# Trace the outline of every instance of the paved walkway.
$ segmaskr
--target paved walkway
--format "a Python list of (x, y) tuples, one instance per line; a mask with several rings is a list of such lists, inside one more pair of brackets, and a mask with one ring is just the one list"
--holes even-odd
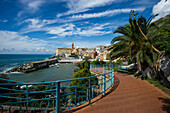
[(78, 113), (170, 113), (170, 99), (168, 99), (168, 95), (165, 94), (157, 88), (156, 88), (152, 85), (148, 83), (146, 82), (148, 81), (143, 81), (139, 79), (134, 78), (128, 75), (120, 73), (115, 73), (116, 77), (115, 88), (117, 85), (117, 88), (112, 92), (106, 96), (96, 102), (91, 105), (93, 106), (87, 106), (79, 110), (73, 112)]

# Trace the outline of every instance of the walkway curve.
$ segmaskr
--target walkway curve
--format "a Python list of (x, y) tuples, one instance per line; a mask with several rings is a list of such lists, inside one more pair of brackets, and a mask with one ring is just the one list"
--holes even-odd
[(94, 103), (93, 104), (93, 105), (85, 107), (79, 110), (75, 111), (75, 113), (170, 113), (170, 98), (167, 97), (170, 95), (167, 95), (160, 91), (156, 88), (150, 84), (146, 81), (142, 81), (141, 79), (137, 79), (126, 74), (119, 73), (115, 72), (116, 79), (117, 78), (118, 78), (117, 82), (119, 82), (119, 84), (117, 88), (112, 92), (103, 98)]

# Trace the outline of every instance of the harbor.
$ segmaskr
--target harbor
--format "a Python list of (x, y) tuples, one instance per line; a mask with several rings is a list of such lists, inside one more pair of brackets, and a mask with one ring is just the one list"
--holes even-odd
[(54, 66), (49, 68), (45, 68), (41, 69), (28, 73), (10, 73), (6, 75), (12, 80), (16, 80), (22, 82), (35, 82), (50, 81), (55, 81), (59, 80), (72, 79), (74, 74), (74, 69), (73, 71), (74, 65), (71, 63), (67, 63), (69, 64), (61, 63), (63, 64), (59, 64), (59, 69), (56, 65)]
[(52, 59), (45, 60), (43, 61), (29, 62), (25, 64), (21, 65), (17, 67), (15, 67), (5, 72), (9, 73), (14, 72), (19, 72), (26, 73), (38, 70), (39, 69), (46, 68), (53, 64), (58, 63), (58, 59), (56, 58), (54, 58)]

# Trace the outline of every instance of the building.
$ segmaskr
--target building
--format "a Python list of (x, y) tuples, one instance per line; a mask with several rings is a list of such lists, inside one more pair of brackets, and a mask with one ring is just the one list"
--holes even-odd
[(56, 54), (57, 56), (60, 55), (58, 56), (66, 55), (70, 55), (72, 51), (72, 48), (71, 48), (59, 47), (61, 48), (57, 48), (56, 50)]
[(68, 57), (72, 54), (71, 53), (77, 54), (79, 58), (90, 57), (93, 59), (96, 59), (97, 58), (105, 60), (108, 59), (108, 56), (110, 52), (108, 51), (107, 47), (102, 45), (96, 46), (96, 48), (74, 48), (74, 43), (72, 43), (71, 46), (71, 48), (69, 48), (61, 47), (56, 49), (56, 55)]
[(71, 54), (74, 50), (74, 43), (72, 43)]

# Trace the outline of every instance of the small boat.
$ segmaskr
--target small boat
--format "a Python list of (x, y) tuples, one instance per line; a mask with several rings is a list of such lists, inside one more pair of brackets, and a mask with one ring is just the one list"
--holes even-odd
[(58, 63), (54, 64), (57, 66), (60, 64)]
[(49, 67), (53, 67), (55, 65), (51, 64), (53, 65), (49, 65)]
[(59, 63), (57, 63), (54, 65), (58, 67), (56, 68), (59, 68)]

